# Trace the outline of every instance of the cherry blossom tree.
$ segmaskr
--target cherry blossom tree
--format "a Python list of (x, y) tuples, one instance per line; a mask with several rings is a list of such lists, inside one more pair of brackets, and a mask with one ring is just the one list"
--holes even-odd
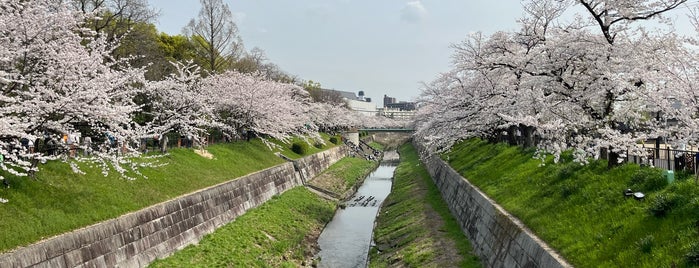
[[(598, 157), (602, 148), (610, 152), (610, 166), (617, 162), (616, 157), (629, 153), (644, 154), (635, 143), (659, 135), (659, 120), (649, 117), (650, 112), (664, 109), (673, 103), (667, 98), (674, 95), (669, 86), (668, 76), (680, 68), (667, 63), (674, 60), (664, 55), (671, 55), (683, 46), (674, 34), (656, 29), (649, 31), (641, 26), (632, 27), (635, 21), (659, 18), (663, 13), (678, 7), (683, 1), (553, 1), (536, 0), (528, 2), (526, 7), (527, 15), (520, 21), (521, 29), (515, 33), (498, 32), (486, 38), (476, 34), (455, 47), (454, 69), (426, 86), (423, 95), (422, 118), (418, 123), (418, 134), (425, 139), (438, 142), (436, 148), (448, 148), (453, 141), (474, 136), (496, 136), (505, 130), (510, 138), (516, 133), (532, 141), (535, 135), (542, 153), (550, 152), (557, 156), (564, 150), (573, 149), (577, 160), (585, 162), (588, 157)], [(571, 7), (582, 7), (583, 13), (579, 14), (571, 21), (558, 19), (563, 13), (571, 11)]]
[(264, 137), (270, 137), (282, 141), (287, 141), (293, 136), (313, 133), (315, 129), (312, 125), (307, 111), (308, 93), (298, 86), (269, 80), (261, 73), (246, 74), (233, 71), (228, 71), (221, 74), (212, 75), (203, 80), (202, 85), (206, 95), (210, 96), (219, 121), (226, 127), (221, 130), (232, 135), (256, 135)]
[[(663, 127), (655, 134), (660, 137), (667, 137), (668, 141), (679, 144), (699, 145), (699, 92), (697, 86), (699, 79), (699, 35), (686, 37), (671, 36), (662, 40), (664, 48), (675, 48), (662, 50), (663, 55), (651, 55), (655, 57), (665, 57), (670, 60), (664, 61), (662, 67), (668, 71), (664, 73), (665, 88), (672, 89), (671, 94), (667, 98), (659, 99), (656, 115)], [(690, 17), (695, 27), (695, 33), (699, 34), (699, 10), (692, 8)], [(668, 120), (675, 123), (667, 123)]]
[(148, 83), (147, 96), (150, 101), (149, 114), (152, 119), (143, 127), (153, 136), (159, 137), (174, 130), (181, 135), (194, 138), (199, 143), (200, 134), (207, 131), (207, 129), (221, 127), (220, 123), (215, 120), (215, 114), (211, 106), (216, 96), (208, 95), (202, 88), (202, 79), (199, 66), (189, 63), (185, 64), (173, 62), (175, 72), (162, 81)]
[[(84, 19), (81, 13), (75, 12), (62, 1), (42, 0), (33, 1), (4, 0), (0, 4), (0, 58), (0, 148), (4, 160), (0, 165), (4, 171), (17, 175), (23, 175), (36, 170), (36, 163), (74, 153), (74, 147), (60, 141), (65, 134), (83, 132), (83, 136), (93, 136), (95, 144), (106, 139), (106, 133), (113, 140), (123, 141), (123, 148), (129, 148), (128, 141), (138, 134), (130, 116), (139, 109), (132, 101), (134, 95), (143, 84), (143, 70), (131, 68), (123, 62), (109, 57), (115, 45), (102, 38), (88, 38), (93, 32), (79, 26)], [(121, 162), (110, 153), (119, 149), (103, 145), (102, 150), (95, 150), (96, 158), (117, 164)], [(34, 143), (33, 149), (28, 143)]]

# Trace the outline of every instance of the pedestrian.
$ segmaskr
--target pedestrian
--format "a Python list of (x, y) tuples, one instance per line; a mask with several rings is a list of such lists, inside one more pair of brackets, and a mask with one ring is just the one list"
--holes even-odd
[(169, 140), (167, 135), (164, 135), (161, 140), (161, 153), (167, 153), (168, 146), (168, 142)]
[(91, 142), (92, 144), (91, 138), (90, 136), (86, 136), (83, 140), (84, 151), (84, 155), (87, 156), (91, 154)]
[(72, 159), (73, 158), (76, 156), (77, 148), (79, 141), (79, 136), (75, 133), (73, 132), (67, 135), (66, 145), (67, 144), (69, 148), (69, 155)]
[(35, 148), (34, 141), (30, 139), (29, 139), (27, 143), (28, 147), (29, 153), (34, 153), (34, 146)]

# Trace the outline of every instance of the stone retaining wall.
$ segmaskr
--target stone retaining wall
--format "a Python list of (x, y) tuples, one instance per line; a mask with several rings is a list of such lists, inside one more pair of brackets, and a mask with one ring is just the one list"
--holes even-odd
[[(144, 267), (156, 259), (168, 256), (176, 251), (199, 241), (203, 236), (228, 223), (251, 208), (257, 207), (274, 196), (294, 187), (303, 185), (303, 176), (314, 176), (346, 155), (347, 151), (344, 145), (288, 163), (279, 165), (254, 173), (131, 213), (87, 227), (61, 235), (0, 255), (0, 267), (115, 267)], [(295, 166), (300, 168), (298, 173)]]
[(451, 213), (458, 221), (462, 230), (471, 242), (475, 254), (480, 257), (485, 267), (573, 267), (520, 222), (469, 182), (436, 155), (426, 155), (424, 148), (415, 142), (415, 146), (420, 149), (422, 160), (449, 207)]
[(319, 174), (331, 165), (349, 154), (349, 147), (342, 145), (306, 157), (298, 160), (294, 161), (294, 167), (299, 173), (304, 184)]

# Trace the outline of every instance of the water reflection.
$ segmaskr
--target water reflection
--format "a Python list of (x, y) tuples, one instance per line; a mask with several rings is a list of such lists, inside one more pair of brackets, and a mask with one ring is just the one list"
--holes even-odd
[(366, 267), (368, 255), (372, 239), (372, 233), (377, 212), (383, 201), (390, 193), (393, 173), (397, 165), (393, 163), (382, 163), (374, 172), (370, 174), (352, 198), (346, 201), (346, 209), (339, 209), (334, 216), (333, 220), (329, 223), (321, 234), (318, 241), (321, 250), (319, 254), (321, 260), (318, 266), (335, 268), (348, 267)]

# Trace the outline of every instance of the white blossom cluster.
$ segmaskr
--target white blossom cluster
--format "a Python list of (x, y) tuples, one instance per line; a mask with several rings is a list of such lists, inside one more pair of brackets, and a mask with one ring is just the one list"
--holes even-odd
[(666, 12), (680, 7), (685, 0), (632, 0), (624, 1), (582, 0), (574, 1), (530, 0), (525, 3), (526, 16), (519, 20), (520, 29), (513, 32), (497, 32), (489, 36), (479, 33), (472, 34), (465, 41), (454, 45), (453, 69), (424, 86), (417, 118), (417, 136), (428, 144), (429, 149), (436, 151), (448, 150), (456, 141), (473, 137), (482, 137), (495, 140), (504, 136), (520, 136), (540, 149), (540, 157), (552, 152), (558, 158), (563, 151), (572, 149), (576, 160), (582, 162), (598, 157), (602, 148), (623, 157), (627, 154), (645, 155), (646, 151), (637, 146), (639, 142), (660, 137), (673, 144), (698, 142), (699, 96), (696, 89), (699, 61), (695, 39), (674, 34), (672, 25), (661, 16)]

